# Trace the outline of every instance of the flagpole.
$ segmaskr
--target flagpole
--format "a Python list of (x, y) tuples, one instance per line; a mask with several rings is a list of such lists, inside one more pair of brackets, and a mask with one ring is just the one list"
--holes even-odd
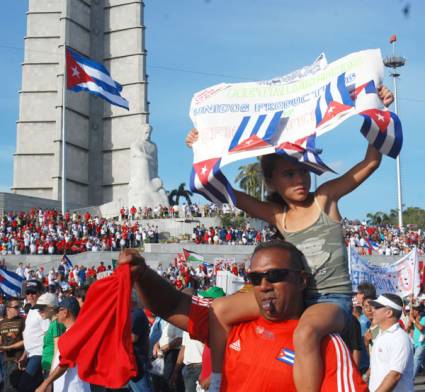
[[(385, 58), (384, 63), (385, 67), (392, 68), (390, 75), (393, 79), (394, 97), (394, 111), (396, 115), (398, 115), (397, 88), (397, 79), (400, 75), (398, 72), (398, 68), (404, 66), (406, 59), (403, 57), (395, 55), (395, 44), (397, 40), (396, 35), (392, 35), (390, 39), (390, 43), (392, 44), (392, 56)], [(402, 192), (401, 167), (400, 160), (400, 152), (396, 159), (397, 190), (398, 212), (398, 220), (399, 228), (402, 229), (403, 225), (403, 220), (402, 207), (403, 209)]]
[(61, 198), (62, 206), (62, 213), (65, 217), (66, 207), (66, 125), (65, 127), (66, 121), (66, 81), (67, 77), (66, 66), (67, 65), (66, 60), (66, 45), (64, 45), (64, 62), (63, 85), (63, 89), (62, 112), (62, 180), (61, 184), (62, 200)]

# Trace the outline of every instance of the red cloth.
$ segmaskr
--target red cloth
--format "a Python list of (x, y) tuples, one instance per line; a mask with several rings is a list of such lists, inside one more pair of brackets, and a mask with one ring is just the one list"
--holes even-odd
[(126, 384), (129, 380), (137, 375), (137, 371), (131, 336), (131, 288), (130, 265), (126, 264), (118, 267), (113, 274), (94, 283), (88, 291), (86, 300), (74, 325), (64, 334), (60, 338), (58, 342), (59, 351), (61, 355), (60, 365), (73, 367), (77, 365), (79, 377), (86, 382), (112, 388), (119, 388)]

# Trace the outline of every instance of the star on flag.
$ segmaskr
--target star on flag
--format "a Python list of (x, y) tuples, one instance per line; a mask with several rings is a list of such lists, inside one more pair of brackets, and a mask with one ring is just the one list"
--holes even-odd
[(259, 148), (268, 147), (271, 145), (265, 141), (261, 138), (256, 135), (253, 135), (243, 141), (228, 152), (232, 153), (237, 152), (247, 151)]
[(359, 114), (363, 114), (367, 115), (373, 119), (376, 124), (379, 128), (380, 132), (384, 133), (387, 129), (391, 119), (391, 114), (389, 111), (385, 111), (377, 109), (371, 109), (362, 112)]
[(213, 169), (216, 165), (219, 160), (219, 158), (213, 158), (204, 161), (198, 162), (193, 164), (194, 169), (199, 178), (199, 179), (204, 186), (208, 185), (210, 174)]
[(341, 113), (342, 113), (351, 109), (352, 109), (352, 106), (343, 104), (339, 102), (335, 101), (331, 101), (328, 106), (324, 116), (318, 125), (318, 127), (319, 127)]
[(68, 70), (67, 75), (67, 89), (71, 89), (80, 83), (94, 81), (75, 60), (68, 50), (66, 53), (67, 66)]

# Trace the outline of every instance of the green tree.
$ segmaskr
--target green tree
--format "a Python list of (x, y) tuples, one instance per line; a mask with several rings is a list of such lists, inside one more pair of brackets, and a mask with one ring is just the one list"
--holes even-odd
[(185, 183), (181, 183), (178, 188), (173, 190), (168, 193), (168, 198), (170, 205), (179, 205), (180, 199), (181, 198), (187, 199), (186, 200), (186, 201), (190, 206), (192, 203), (191, 198), (194, 194), (192, 192), (186, 189), (186, 185)]
[[(409, 207), (403, 210), (403, 221), (404, 225), (413, 225), (419, 228), (425, 229), (425, 210), (418, 207)], [(391, 209), (388, 214), (380, 211), (373, 213), (368, 213), (366, 216), (368, 224), (373, 225), (385, 224), (389, 224), (398, 225), (398, 209)]]
[(239, 185), (241, 189), (245, 191), (248, 194), (259, 199), (261, 196), (261, 188), (263, 180), (263, 177), (259, 160), (255, 162), (238, 167), (239, 172), (236, 177), (235, 180)]

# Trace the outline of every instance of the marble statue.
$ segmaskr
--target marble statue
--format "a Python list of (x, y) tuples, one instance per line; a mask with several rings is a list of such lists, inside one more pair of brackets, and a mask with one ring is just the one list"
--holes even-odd
[(130, 174), (128, 198), (128, 206), (145, 207), (154, 207), (160, 205), (169, 206), (168, 198), (161, 180), (158, 175), (157, 145), (150, 140), (152, 128), (149, 124), (144, 124), (138, 136), (138, 138), (130, 147)]

